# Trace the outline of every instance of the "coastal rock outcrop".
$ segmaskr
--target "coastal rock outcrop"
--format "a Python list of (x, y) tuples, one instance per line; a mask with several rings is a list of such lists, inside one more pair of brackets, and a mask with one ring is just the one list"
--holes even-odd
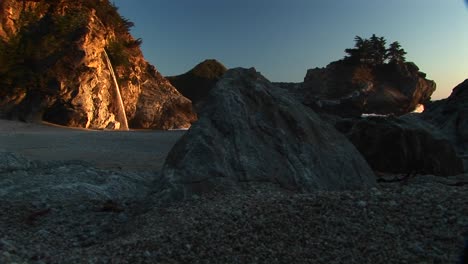
[(450, 96), (446, 99), (440, 100), (432, 103), (427, 106), (425, 111), (422, 113), (421, 117), (428, 122), (439, 128), (448, 138), (456, 148), (459, 155), (464, 160), (466, 172), (468, 169), (468, 79), (463, 82), (454, 88)]
[(282, 187), (300, 191), (362, 189), (375, 186), (375, 176), (364, 159), (349, 141), (331, 126), (322, 120), (311, 110), (299, 103), (285, 92), (275, 86), (253, 69), (236, 68), (228, 71), (210, 92), (199, 112), (199, 119), (176, 144), (169, 154), (163, 168), (157, 196), (158, 200), (171, 200), (184, 199), (207, 192), (232, 190), (250, 182), (266, 182), (275, 183)]
[(278, 84), (291, 93), (304, 104), (319, 112), (329, 113), (345, 117), (357, 117), (364, 113), (389, 114), (401, 115), (412, 111), (420, 104), (427, 104), (436, 88), (436, 84), (432, 80), (427, 80), (424, 75), (414, 63), (409, 62), (403, 63), (394, 63), (371, 65), (340, 60), (330, 63), (326, 68), (317, 68), (308, 70), (303, 83), (291, 84)]
[(195, 104), (204, 99), (208, 94), (210, 90), (214, 87), (216, 83), (222, 76), (227, 70), (225, 66), (216, 60), (210, 59), (202, 62), (189, 71), (181, 75), (166, 77), (177, 90), (183, 95), (191, 100)]
[(39, 121), (43, 120), (67, 126), (97, 129), (126, 129), (128, 124), (133, 128), (146, 128), (163, 129), (187, 127), (197, 118), (191, 107), (191, 102), (180, 94), (156, 69), (145, 60), (140, 49), (141, 39), (133, 39), (128, 30), (134, 24), (117, 13), (117, 8), (107, 0), (101, 1), (67, 1), (63, 0), (41, 1), (23, 1), (5, 0), (0, 3), (0, 14), (4, 14), (0, 21), (0, 117), (28, 121)]
[(399, 117), (369, 117), (356, 121), (345, 121), (337, 122), (336, 126), (340, 131), (344, 132), (364, 157), (372, 168), (377, 171), (383, 172), (409, 174), (429, 174), (445, 176), (456, 175), (463, 172), (463, 164), (450, 141), (434, 127), (422, 120), (418, 116), (410, 115), (406, 115)]

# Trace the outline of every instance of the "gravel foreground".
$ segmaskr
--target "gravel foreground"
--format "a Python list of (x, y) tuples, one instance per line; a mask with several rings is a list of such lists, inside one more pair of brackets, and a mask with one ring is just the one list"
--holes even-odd
[(403, 183), (381, 183), (378, 188), (356, 192), (319, 192), (311, 194), (300, 194), (279, 189), (273, 185), (259, 184), (228, 194), (213, 194), (164, 207), (154, 206), (148, 202), (128, 203), (124, 201), (100, 203), (91, 201), (74, 204), (65, 202), (59, 206), (51, 206), (46, 204), (5, 201), (0, 201), (0, 263), (458, 263), (463, 247), (463, 240), (468, 230), (468, 189), (467, 185), (451, 186), (456, 182), (464, 181), (468, 178), (466, 174), (455, 178), (443, 178), (431, 176), (420, 176)]

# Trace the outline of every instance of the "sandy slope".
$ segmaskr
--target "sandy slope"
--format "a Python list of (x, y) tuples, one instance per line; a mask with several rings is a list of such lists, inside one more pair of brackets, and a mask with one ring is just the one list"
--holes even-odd
[(28, 124), (19, 122), (0, 120), (0, 149), (20, 154), (29, 159), (46, 161), (59, 160), (80, 160), (88, 162), (99, 168), (138, 170), (156, 170), (160, 169), (168, 152), (179, 138), (186, 132), (182, 131), (151, 131), (147, 130), (131, 131), (102, 131), (66, 128), (47, 124)]

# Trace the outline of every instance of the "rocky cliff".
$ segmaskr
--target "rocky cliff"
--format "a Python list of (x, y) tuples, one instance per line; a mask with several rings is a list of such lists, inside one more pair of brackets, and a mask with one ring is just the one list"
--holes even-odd
[(214, 87), (217, 82), (227, 70), (225, 66), (216, 60), (212, 59), (208, 59), (200, 63), (193, 68), (189, 71), (181, 75), (166, 77), (176, 89), (185, 96), (191, 100), (195, 104), (204, 99), (208, 94), (210, 90)]
[(317, 68), (308, 70), (303, 83), (293, 84), (277, 84), (292, 93), (305, 104), (320, 112), (325, 112), (343, 116), (358, 116), (364, 113), (390, 114), (401, 115), (412, 111), (420, 104), (425, 104), (429, 102), (432, 94), (436, 90), (436, 85), (432, 80), (427, 80), (424, 75), (414, 63), (409, 62), (403, 63), (392, 63), (373, 65), (352, 62), (345, 60), (330, 63), (326, 68)]
[(107, 0), (81, 1), (61, 0), (35, 1), (1, 0), (0, 8), (0, 117), (30, 121), (44, 120), (62, 125), (98, 129), (125, 129), (127, 125), (134, 128), (146, 128), (165, 129), (187, 127), (196, 119), (189, 100), (182, 96), (157, 70), (145, 60), (139, 47), (141, 39), (133, 39), (128, 30), (134, 24), (118, 14), (117, 8)]
[(428, 105), (422, 116), (422, 118), (439, 128), (448, 138), (456, 148), (459, 155), (464, 161), (465, 167), (465, 171), (468, 171), (468, 79), (467, 79), (453, 89), (452, 94), (446, 99), (434, 102)]

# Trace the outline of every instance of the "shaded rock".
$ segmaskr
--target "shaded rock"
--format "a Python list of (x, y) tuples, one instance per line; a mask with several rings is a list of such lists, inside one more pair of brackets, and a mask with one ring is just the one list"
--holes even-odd
[(6, 173), (19, 170), (25, 170), (31, 168), (32, 165), (31, 162), (26, 159), (22, 157), (6, 151), (0, 150), (0, 173)]
[(454, 88), (452, 94), (446, 99), (438, 101), (428, 105), (421, 116), (422, 118), (440, 129), (448, 138), (453, 144), (455, 146), (458, 153), (463, 159), (465, 163), (465, 171), (468, 171), (468, 79), (463, 82)]
[(82, 201), (135, 200), (142, 199), (149, 191), (149, 184), (152, 180), (154, 176), (149, 173), (139, 173), (104, 170), (95, 168), (83, 162), (73, 162), (69, 161), (65, 162), (48, 162), (30, 161), (16, 154), (4, 151), (0, 151), (0, 200), (5, 201), (40, 202), (49, 204), (58, 205), (68, 202), (76, 203)]
[(216, 60), (210, 59), (202, 62), (189, 71), (181, 75), (175, 76), (166, 77), (177, 90), (183, 95), (191, 100), (195, 104), (197, 103), (206, 97), (211, 89), (215, 86), (216, 83), (222, 76), (227, 70), (225, 66)]
[(243, 183), (256, 182), (265, 182), (276, 183), (285, 188), (308, 192), (318, 190), (364, 189), (375, 185), (374, 174), (360, 154), (347, 139), (322, 120), (312, 111), (296, 101), (285, 92), (273, 85), (253, 69), (244, 69), (238, 68), (228, 71), (210, 92), (206, 101), (199, 113), (199, 119), (176, 144), (167, 157), (162, 173), (158, 198), (165, 200), (183, 199), (215, 190), (225, 190), (239, 188)]
[(450, 142), (434, 127), (420, 119), (419, 117), (410, 115), (399, 117), (368, 117), (354, 122), (354, 124), (350, 126), (350, 120), (346, 120), (336, 123), (337, 128), (343, 132), (347, 132), (348, 137), (365, 158), (373, 169), (381, 172), (400, 173), (408, 174), (412, 173), (441, 175), (443, 176), (456, 175), (463, 172), (463, 165), (454, 148)]
[(303, 82), (294, 86), (286, 85), (280, 85), (291, 92), (299, 100), (316, 111), (339, 115), (345, 117), (357, 117), (364, 113), (390, 114), (401, 115), (413, 111), (417, 105), (428, 103), (432, 94), (435, 90), (436, 86), (433, 81), (425, 79), (425, 76), (414, 63), (369, 65), (360, 63), (352, 63), (344, 60), (340, 60), (329, 64), (326, 68), (317, 68), (308, 70)]
[(132, 38), (128, 30), (133, 24), (119, 14), (116, 7), (107, 0), (101, 1), (27, 1), (5, 0), (0, 3), (0, 30), (0, 118), (3, 118), (34, 122), (43, 120), (61, 125), (97, 129), (127, 129), (127, 123), (136, 128), (150, 128), (161, 129), (187, 127), (196, 119), (189, 100), (185, 98), (151, 65), (145, 60), (140, 49), (141, 40)]

